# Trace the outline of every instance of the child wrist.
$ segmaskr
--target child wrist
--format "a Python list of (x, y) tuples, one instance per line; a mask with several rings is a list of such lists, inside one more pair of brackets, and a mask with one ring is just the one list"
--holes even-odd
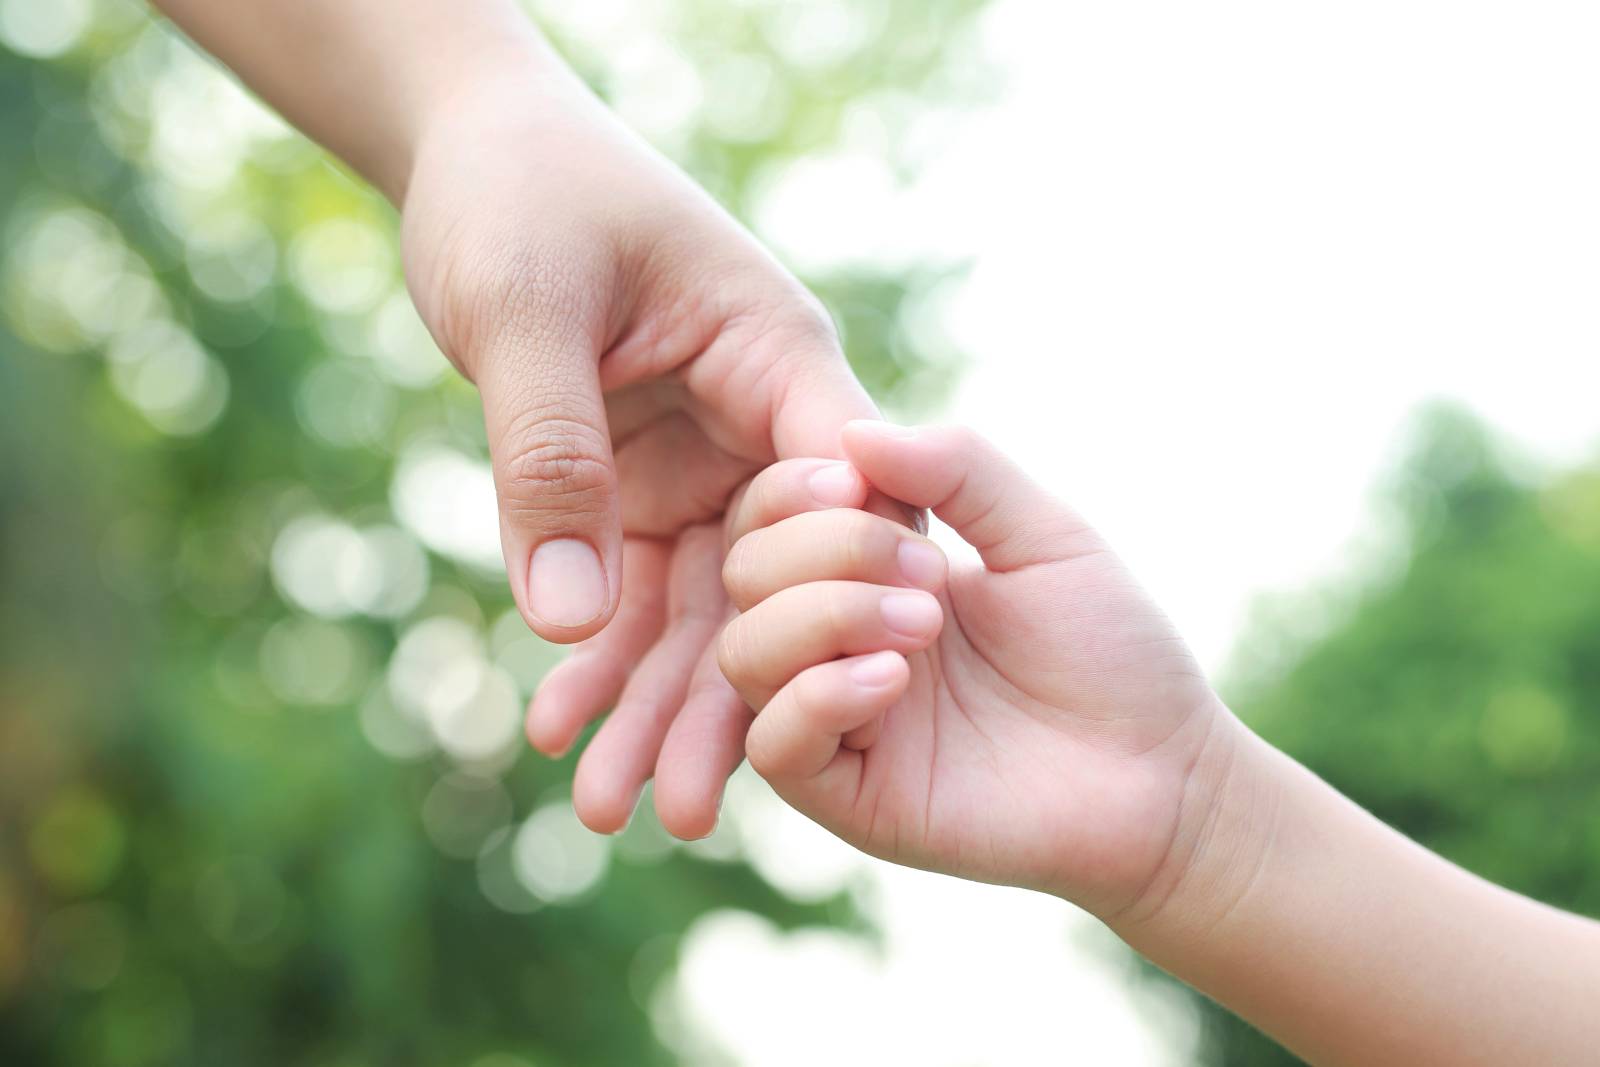
[(1154, 874), (1125, 907), (1101, 918), (1126, 940), (1136, 945), (1153, 937), (1202, 937), (1214, 933), (1240, 906), (1270, 859), (1281, 807), (1283, 780), (1278, 768), (1282, 758), (1218, 701), (1206, 740), (1185, 784), (1177, 826), (1166, 854)]

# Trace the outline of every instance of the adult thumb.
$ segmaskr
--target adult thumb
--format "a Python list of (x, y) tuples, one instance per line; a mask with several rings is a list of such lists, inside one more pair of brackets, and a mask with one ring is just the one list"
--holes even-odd
[(548, 330), (530, 342), (527, 331), (519, 329), (490, 341), (491, 350), (475, 360), (499, 504), (502, 547), (512, 591), (522, 616), (539, 636), (562, 644), (582, 640), (602, 630), (616, 609), (620, 593), (622, 558), (618, 484), (593, 345), (581, 329)]
[(989, 571), (1005, 572), (1068, 559), (1106, 549), (1103, 540), (1071, 509), (1048, 493), (991, 443), (969, 429), (957, 426), (903, 427), (875, 421), (853, 421), (842, 432), (842, 447), (851, 464), (878, 490), (904, 503), (929, 509), (978, 551)]

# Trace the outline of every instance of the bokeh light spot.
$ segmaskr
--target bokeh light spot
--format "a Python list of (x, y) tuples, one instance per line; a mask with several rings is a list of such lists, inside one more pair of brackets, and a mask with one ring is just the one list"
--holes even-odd
[(296, 704), (326, 706), (349, 702), (360, 692), (371, 669), (371, 651), (349, 629), (336, 623), (319, 619), (293, 618), (278, 622), (265, 634), (260, 651), (262, 676), (270, 690), (281, 699)]
[(8, 249), (5, 293), (8, 310), (24, 339), (47, 351), (67, 352), (98, 344), (138, 328), (146, 320), (164, 318), (168, 303), (151, 276), (147, 262), (129, 249), (117, 227), (103, 215), (80, 206), (68, 206), (25, 215), (15, 243)]
[(450, 366), (420, 318), (407, 292), (402, 287), (396, 289), (372, 314), (368, 327), (368, 351), (382, 376), (394, 384), (408, 389), (423, 389), (434, 385), (450, 371)]
[(90, 27), (93, 15), (91, 0), (0, 0), (0, 41), (17, 53), (34, 58), (51, 58), (62, 55), (72, 49)]
[(511, 827), (506, 827), (489, 834), (478, 856), (476, 866), (478, 885), (485, 898), (498, 909), (516, 915), (530, 914), (543, 906), (543, 902), (526, 888), (519, 878), (514, 866), (514, 844), (516, 837)]
[(259, 943), (271, 936), (283, 920), (287, 904), (287, 892), (276, 872), (266, 862), (254, 857), (234, 857), (206, 869), (197, 880), (195, 888), (195, 909), (201, 926), (220, 943), (231, 948), (249, 947)]
[(1542, 688), (1522, 685), (1502, 689), (1492, 694), (1480, 721), (1480, 739), (1486, 754), (1496, 767), (1512, 774), (1536, 774), (1549, 769), (1561, 758), (1568, 734), (1568, 711), (1559, 700)]
[(227, 374), (190, 334), (169, 321), (153, 320), (117, 338), (107, 351), (112, 386), (156, 428), (173, 436), (192, 436), (206, 431), (217, 421), (226, 406), (229, 390)]
[(560, 903), (575, 900), (598, 883), (609, 865), (611, 842), (609, 838), (592, 833), (579, 822), (569, 800), (558, 800), (540, 807), (525, 821), (517, 832), (513, 846), (514, 869), (519, 880), (530, 892), (547, 903)]
[(394, 759), (407, 760), (423, 756), (434, 750), (435, 744), (426, 723), (398, 708), (389, 696), (387, 685), (376, 685), (369, 693), (359, 709), (359, 721), (364, 736), (376, 750)]
[(498, 530), (496, 496), (489, 465), (436, 445), (417, 445), (403, 452), (391, 484), (390, 500), (398, 519), (428, 547), (442, 554), (491, 572), (504, 570)]
[(206, 224), (198, 224), (186, 229), (187, 265), (191, 276), (202, 292), (218, 301), (241, 302), (255, 298), (274, 280), (278, 259), (277, 246), (271, 233), (259, 219), (241, 212), (228, 212)]
[(350, 313), (367, 311), (389, 292), (395, 273), (394, 256), (389, 239), (372, 225), (354, 218), (335, 218), (309, 226), (298, 235), (291, 246), (289, 260), (291, 277), (308, 300), (325, 311)]
[(413, 625), (402, 637), (389, 664), (389, 693), (396, 706), (411, 713), (427, 724), (439, 746), (459, 761), (476, 764), (497, 763), (516, 757), (522, 706), (516, 682), (504, 671), (488, 663), (484, 641), (477, 629), (456, 618), (433, 617)]
[(63, 892), (74, 894), (92, 893), (107, 885), (121, 865), (126, 845), (125, 829), (115, 809), (98, 793), (86, 787), (74, 787), (61, 792), (49, 804), (32, 829), (29, 841), (35, 867), (46, 880)]
[(512, 813), (511, 797), (498, 781), (468, 774), (452, 773), (441, 778), (428, 793), (422, 808), (423, 825), (430, 840), (444, 855), (462, 859), (477, 857), (491, 834), (507, 825)]
[(315, 513), (288, 522), (274, 542), (271, 565), (275, 584), (288, 600), (307, 611), (326, 618), (341, 618), (357, 613), (386, 618), (400, 617), (415, 608), (427, 591), (429, 568), (426, 556), (408, 533), (385, 524), (358, 530), (343, 522)]
[(514, 679), (520, 692), (530, 695), (543, 677), (560, 658), (559, 647), (544, 641), (532, 632), (518, 610), (513, 607), (504, 612), (494, 624), (490, 632), (489, 647), (494, 664)]
[(369, 363), (345, 359), (327, 361), (317, 365), (305, 376), (297, 393), (297, 409), (302, 423), (319, 438), (337, 447), (369, 447), (381, 445), (386, 439), (395, 419), (396, 405), (392, 389), (381, 379)]
[(740, 143), (758, 143), (773, 136), (781, 130), (789, 115), (790, 99), (769, 57), (754, 53), (732, 53), (717, 58), (709, 67), (704, 103), (700, 115), (712, 131), (724, 140)]
[(115, 979), (123, 965), (127, 950), (126, 922), (116, 905), (98, 902), (67, 906), (50, 915), (41, 926), (37, 940), (39, 961), (63, 984), (71, 988), (88, 991), (103, 989)]

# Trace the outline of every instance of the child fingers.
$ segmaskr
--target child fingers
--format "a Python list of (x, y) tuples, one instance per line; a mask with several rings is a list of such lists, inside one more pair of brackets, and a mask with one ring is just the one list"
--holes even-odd
[(943, 587), (948, 571), (944, 554), (931, 541), (893, 520), (850, 508), (801, 513), (750, 533), (733, 545), (723, 566), (723, 581), (736, 608), (746, 611), (781, 589), (805, 583), (826, 580), (851, 580), (937, 591)]
[(770, 781), (809, 779), (825, 770), (839, 752), (842, 737), (877, 719), (906, 691), (910, 676), (909, 665), (900, 653), (886, 651), (823, 663), (801, 672), (777, 693), (751, 726), (746, 742), (746, 754), (753, 768)]
[(783, 589), (732, 621), (724, 630), (718, 646), (718, 659), (725, 676), (751, 707), (760, 710), (789, 680), (805, 668), (840, 657), (884, 650), (908, 653), (927, 647), (936, 637), (944, 619), (938, 599), (927, 592), (844, 581), (820, 581)]
[(799, 513), (824, 509), (861, 507), (868, 497), (866, 480), (846, 462), (820, 459), (793, 459), (773, 463), (756, 475), (729, 508), (726, 535), (729, 544), (733, 544), (748, 533)]

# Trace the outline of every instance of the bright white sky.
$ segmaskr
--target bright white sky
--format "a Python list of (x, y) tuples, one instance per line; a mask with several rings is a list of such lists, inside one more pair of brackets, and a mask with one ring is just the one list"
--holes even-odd
[[(1594, 136), (1600, 92), (1600, 10), (1587, 3), (1350, 2), (1315, 6), (1273, 2), (1061, 4), (1000, 0), (986, 22), (987, 52), (1010, 80), (997, 106), (959, 121), (915, 188), (895, 190), (862, 154), (815, 162), (775, 190), (762, 230), (797, 264), (973, 255), (977, 265), (947, 316), (972, 362), (949, 415), (984, 430), (1110, 534), (1214, 670), (1222, 665), (1253, 597), (1339, 574), (1370, 527), (1369, 492), (1392, 461), (1411, 411), (1433, 396), (1461, 399), (1544, 463), (1590, 455), (1600, 434), (1600, 140)], [(1192, 1056), (1193, 1021), (1169, 1002), (1131, 993), (1125, 965), (1084, 920), (1052, 901), (849, 861), (757, 801), (730, 806), (749, 835), (788, 834), (776, 864), (794, 873), (843, 868), (887, 928), (881, 954), (834, 933), (786, 939), (743, 919), (707, 921), (687, 952), (681, 993), (700, 1025), (750, 1065), (1182, 1063)], [(796, 1033), (796, 1005), (818, 1011), (816, 1027)]]

